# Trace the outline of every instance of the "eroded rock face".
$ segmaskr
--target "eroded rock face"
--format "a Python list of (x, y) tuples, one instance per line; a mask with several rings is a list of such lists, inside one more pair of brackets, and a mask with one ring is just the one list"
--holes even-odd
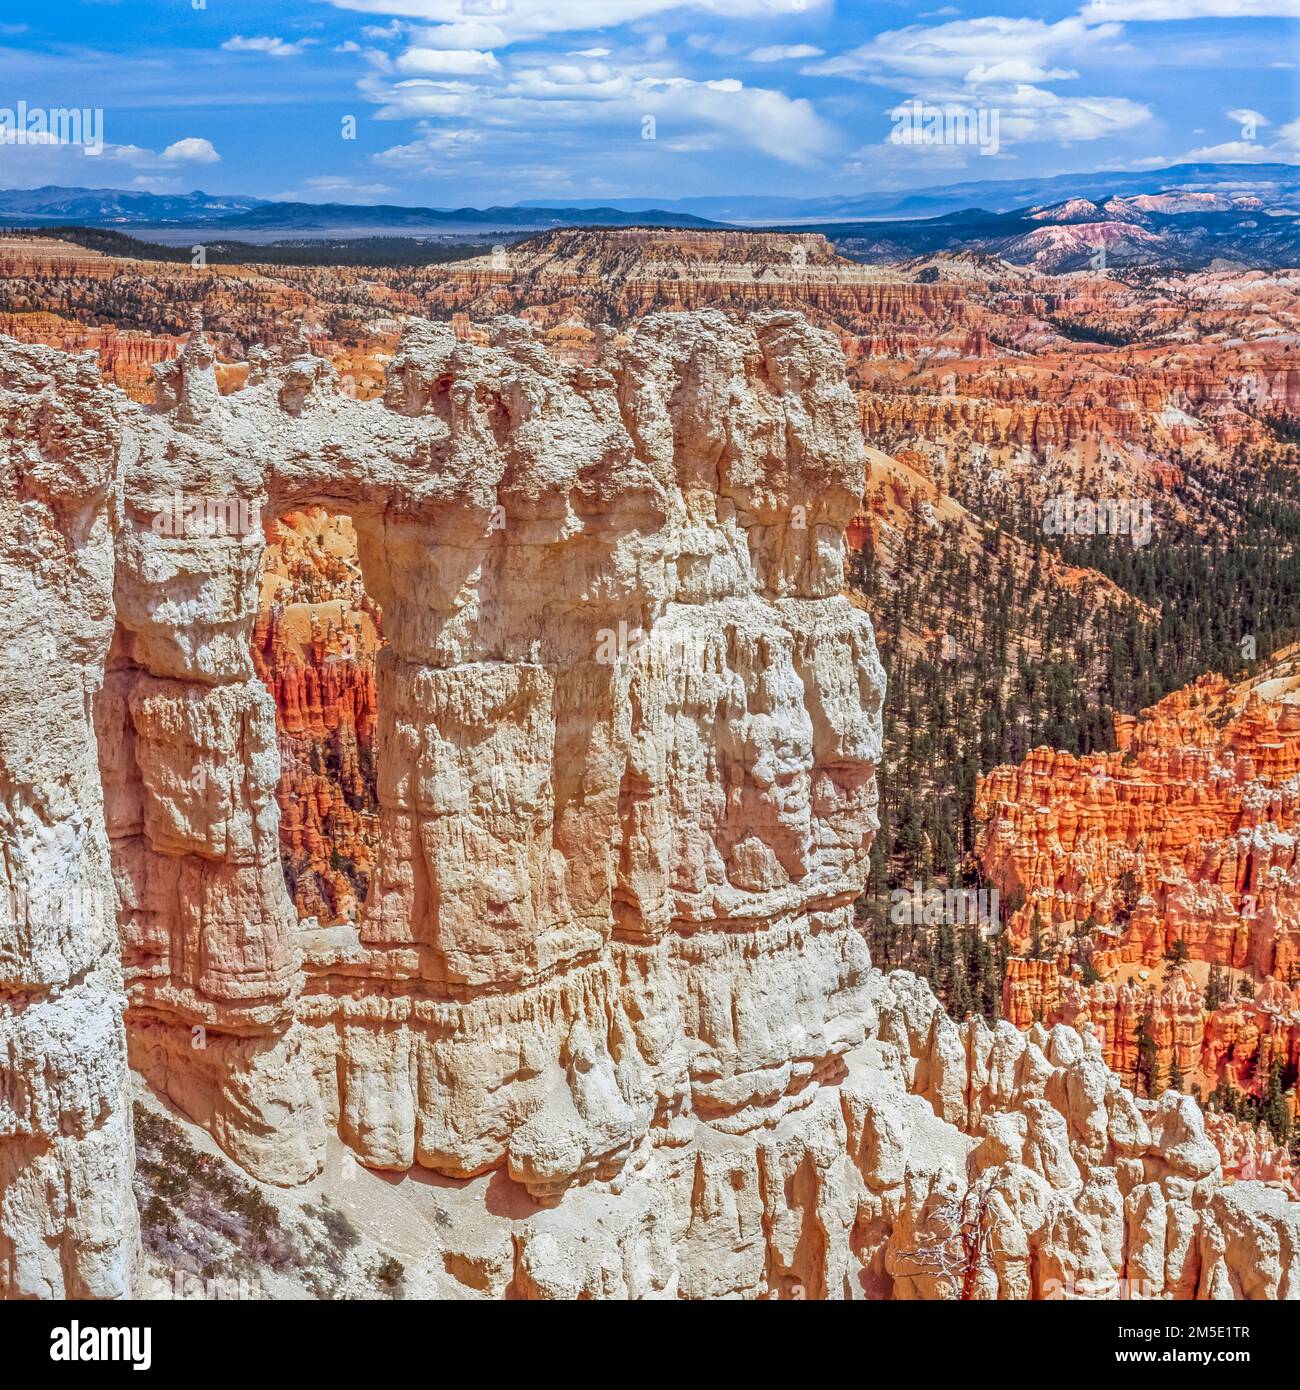
[(1069, 928), (1090, 918), (1105, 930), (1098, 947), (1127, 962), (1156, 963), (1178, 939), (1185, 943), (1189, 957), (1288, 981), (1300, 956), (1295, 834), (1300, 815), (1300, 712), (1294, 702), (1296, 652), (1287, 648), (1263, 674), (1235, 685), (1216, 675), (1206, 675), (1133, 717), (1116, 716), (1117, 751), (1079, 757), (1043, 747), (1034, 749), (1019, 766), (996, 767), (980, 783), (975, 816), (981, 823), (979, 850), (985, 872), (1003, 891), (1026, 897), (1010, 924), (1013, 946), (1025, 946), (1036, 909), (1044, 926)]
[(118, 509), (124, 440), (118, 400), (102, 390), (94, 357), (71, 358), (44, 347), (0, 351), (0, 600), (6, 632), (0, 647), (0, 1294), (46, 1298), (116, 1297), (129, 1293), (138, 1255), (138, 1222), (130, 1184), (134, 1158), (131, 1128), (121, 1100), (127, 1080), (122, 977), (115, 931), (113, 879), (91, 712), (113, 631), (114, 516)]
[[(1131, 1086), (1138, 1075), (1140, 1029), (1153, 1040), (1158, 1077), (1167, 1078), (1173, 1069), (1208, 1092), (1221, 1085), (1262, 1097), (1276, 1079), (1296, 1112), (1295, 1075), (1300, 1056), (1300, 993), (1295, 988), (1300, 941), (1300, 870), (1296, 855), (1300, 769), (1297, 651), (1286, 647), (1238, 684), (1211, 674), (1169, 695), (1137, 717), (1116, 716), (1117, 752), (1078, 757), (1044, 748), (1034, 749), (1019, 767), (998, 767), (981, 780), (976, 812), (982, 823), (978, 843), (985, 870), (1001, 891), (1024, 898), (1008, 922), (1012, 949), (1032, 948), (1036, 918), (1043, 959), (1010, 959), (1004, 984), (1004, 1013), (1020, 1027), (1037, 1020), (1092, 1028), (1108, 1064)], [(1224, 1163), (1230, 1169), (1252, 1166), (1256, 1143), (1225, 1128)], [(1150, 978), (1165, 956), (1213, 964), (1220, 988), (1170, 964)], [(1285, 1177), (1290, 1169), (1266, 1156), (1253, 1166)], [(1237, 971), (1254, 978), (1239, 995)], [(1091, 983), (1080, 975), (1084, 959), (1092, 966)]]
[(462, 1288), (484, 1297), (565, 1298), (578, 1297), (884, 1299), (1292, 1299), (1300, 1297), (1300, 1205), (1278, 1184), (1246, 1180), (1224, 1187), (1219, 1155), (1194, 1101), (1168, 1092), (1159, 1102), (1137, 1101), (1107, 1068), (1095, 1045), (1064, 1025), (1022, 1033), (1006, 1022), (991, 1030), (978, 1018), (956, 1025), (915, 975), (870, 971), (865, 982), (864, 1041), (847, 1051), (837, 1084), (811, 1088), (802, 1107), (744, 1132), (726, 1133), (700, 1119), (638, 1151), (615, 1179), (574, 1188), (559, 1205), (514, 1204), (470, 1182), (474, 1219), (446, 1223), (440, 1261)]
[[(737, 324), (711, 313), (654, 317), (587, 366), (558, 365), (519, 322), (498, 320), (487, 348), (425, 323), (408, 329), (381, 400), (352, 401), (301, 337), (252, 361), (245, 390), (223, 397), (201, 330), (159, 378), (160, 408), (147, 413), (95, 388), (87, 366), (42, 349), (0, 347), (6, 437), (1, 573), (20, 596), (20, 635), (0, 706), (6, 873), (17, 892), (44, 890), (70, 862), (96, 890), (95, 910), (14, 918), (0, 988), (5, 1148), (0, 1149), (0, 1278), (7, 1293), (126, 1293), (137, 1248), (124, 1121), (123, 975), (131, 1061), (255, 1177), (288, 1185), (316, 1173), (330, 1129), (368, 1166), (421, 1166), (462, 1182), (467, 1217), (447, 1232), (442, 1262), (464, 1291), (531, 1297), (953, 1297), (1110, 1296), (1139, 1259), (1149, 1284), (1168, 1296), (1292, 1296), (1295, 1207), (1255, 1183), (1220, 1192), (1219, 1159), (1193, 1107), (1137, 1104), (1074, 1031), (954, 1025), (915, 977), (874, 972), (850, 917), (872, 836), (883, 680), (868, 619), (841, 596), (845, 527), (864, 490), (862, 441), (838, 346), (790, 312)], [(263, 543), (260, 520), (318, 504), (347, 512), (356, 528), (367, 588), (384, 612), (374, 739), (380, 833), (369, 890), (353, 924), (299, 924), (280, 869), (274, 705), (251, 660)], [(970, 1203), (991, 1237), (975, 1261), (956, 1262)], [(52, 699), (61, 715), (53, 736), (39, 732)], [(194, 524), (199, 499), (224, 525)]]
[[(245, 392), (220, 398), (198, 334), (164, 383), (171, 409), (141, 420), (142, 458), (129, 482), (117, 597), (128, 665), (116, 677), (152, 812), (116, 835), (133, 893), (125, 918), (134, 1059), (259, 1177), (290, 1182), (314, 1170), (326, 1122), (370, 1165), (465, 1176), (502, 1166), (536, 1195), (618, 1168), (654, 1127), (689, 1109), (692, 1086), (721, 1121), (740, 1125), (809, 1086), (849, 1044), (866, 957), (847, 917), (872, 829), (882, 678), (867, 619), (839, 597), (844, 526), (863, 484), (856, 415), (834, 344), (792, 315), (773, 315), (742, 332), (719, 315), (653, 320), (602, 369), (556, 367), (522, 326), (504, 319), (486, 352), (428, 324), (412, 330), (392, 368), (385, 400), (360, 404), (339, 393), (333, 372), (300, 344), (254, 366)], [(367, 585), (385, 613), (375, 740), (380, 836), (369, 896), (356, 924), (297, 932), (278, 880), (270, 701), (251, 675), (244, 638), (255, 615), (258, 535), (177, 540), (143, 525), (166, 503), (181, 458), (202, 492), (281, 512), (318, 499), (347, 511), (356, 527)], [(193, 873), (201, 951), (188, 951), (186, 924), (164, 919), (155, 883)]]
[[(159, 378), (160, 409), (146, 414), (111, 399), (121, 436), (109, 437), (87, 519), (101, 537), (98, 647), (74, 667), (87, 811), (105, 885), (111, 840), (134, 1064), (259, 1178), (292, 1183), (317, 1171), (328, 1124), (372, 1166), (425, 1165), (458, 1177), (503, 1166), (535, 1195), (553, 1198), (577, 1181), (616, 1173), (632, 1152), (699, 1106), (735, 1129), (799, 1102), (860, 1036), (866, 953), (848, 918), (872, 830), (882, 676), (867, 618), (839, 597), (844, 525), (864, 485), (856, 411), (834, 342), (789, 313), (740, 329), (719, 315), (651, 321), (602, 368), (558, 368), (519, 324), (502, 320), (486, 351), (426, 324), (408, 333), (382, 401), (356, 403), (300, 339), (253, 361), (246, 390), (223, 398), (201, 330)], [(320, 500), (347, 511), (356, 525), (368, 584), (386, 613), (376, 745), (381, 835), (372, 891), (356, 925), (299, 931), (278, 863), (274, 708), (250, 661), (263, 537), (257, 519)], [(86, 730), (90, 692), (103, 680), (96, 709), (104, 808)], [(38, 386), (55, 355), (9, 350)], [(52, 660), (85, 647), (83, 630), (52, 646)]]

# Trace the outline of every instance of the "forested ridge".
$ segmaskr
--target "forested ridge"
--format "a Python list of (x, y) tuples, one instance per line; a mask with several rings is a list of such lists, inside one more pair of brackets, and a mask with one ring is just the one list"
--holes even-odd
[[(852, 558), (849, 580), (870, 608), (887, 674), (884, 765), (880, 777), (880, 828), (859, 913), (880, 964), (915, 968), (929, 976), (951, 1009), (975, 1008), (997, 1017), (1002, 963), (998, 949), (969, 928), (918, 929), (889, 922), (890, 892), (914, 884), (977, 884), (974, 807), (977, 778), (997, 765), (1018, 762), (1040, 744), (1077, 753), (1114, 749), (1114, 713), (1136, 713), (1208, 671), (1238, 675), (1279, 647), (1300, 639), (1300, 449), (1281, 447), (1264, 457), (1240, 455), (1221, 469), (1180, 458), (1181, 479), (1167, 496), (1154, 500), (1152, 539), (1142, 546), (1126, 536), (1063, 537), (1044, 533), (1041, 508), (1026, 501), (999, 508), (979, 499), (983, 541), (973, 548), (960, 522), (941, 523), (919, 507), (911, 512), (890, 573), (869, 543)], [(1049, 556), (1095, 574), (1067, 584)], [(953, 496), (975, 511), (977, 501), (954, 487)]]

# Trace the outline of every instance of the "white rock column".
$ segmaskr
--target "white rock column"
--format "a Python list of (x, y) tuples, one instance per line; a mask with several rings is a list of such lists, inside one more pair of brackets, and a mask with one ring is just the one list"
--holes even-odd
[(140, 1257), (138, 1220), (130, 1183), (134, 1161), (115, 908), (92, 710), (112, 634), (112, 514), (119, 475), (119, 396), (102, 391), (94, 360), (9, 344), (0, 356), (0, 606), (6, 630), (0, 649), (0, 1298), (114, 1298), (130, 1296)]

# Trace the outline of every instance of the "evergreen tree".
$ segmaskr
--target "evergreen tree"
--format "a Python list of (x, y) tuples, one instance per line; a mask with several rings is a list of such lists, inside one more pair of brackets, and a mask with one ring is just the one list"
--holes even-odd
[(1158, 1093), (1158, 1047), (1149, 1027), (1150, 1014), (1143, 1016), (1137, 1036), (1137, 1077), (1147, 1097), (1152, 1097)]
[(1285, 1088), (1283, 1065), (1280, 1058), (1274, 1058), (1269, 1069), (1267, 1082), (1261, 1102), (1260, 1117), (1279, 1145), (1285, 1145), (1289, 1138), (1291, 1126), (1291, 1116)]
[(1225, 990), (1222, 974), (1218, 962), (1213, 962), (1211, 966), (1205, 991), (1204, 1004), (1206, 1012), (1213, 1012), (1222, 1006)]

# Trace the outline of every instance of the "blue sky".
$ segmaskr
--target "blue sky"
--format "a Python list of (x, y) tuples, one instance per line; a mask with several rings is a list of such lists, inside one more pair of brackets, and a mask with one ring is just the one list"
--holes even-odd
[[(80, 0), (38, 5), (0, 0), (0, 108), (102, 107), (106, 147), (96, 158), (73, 147), (0, 141), (0, 187), (55, 183), (349, 201), (484, 205), (536, 199), (762, 193), (810, 196), (1094, 169), (1155, 167), (1191, 158), (1300, 162), (1300, 0), (1092, 0), (1085, 5), (942, 4), (932, 0), (677, 0)], [(999, 112), (1001, 138), (992, 158), (972, 146), (892, 143), (892, 109), (909, 100)]]

